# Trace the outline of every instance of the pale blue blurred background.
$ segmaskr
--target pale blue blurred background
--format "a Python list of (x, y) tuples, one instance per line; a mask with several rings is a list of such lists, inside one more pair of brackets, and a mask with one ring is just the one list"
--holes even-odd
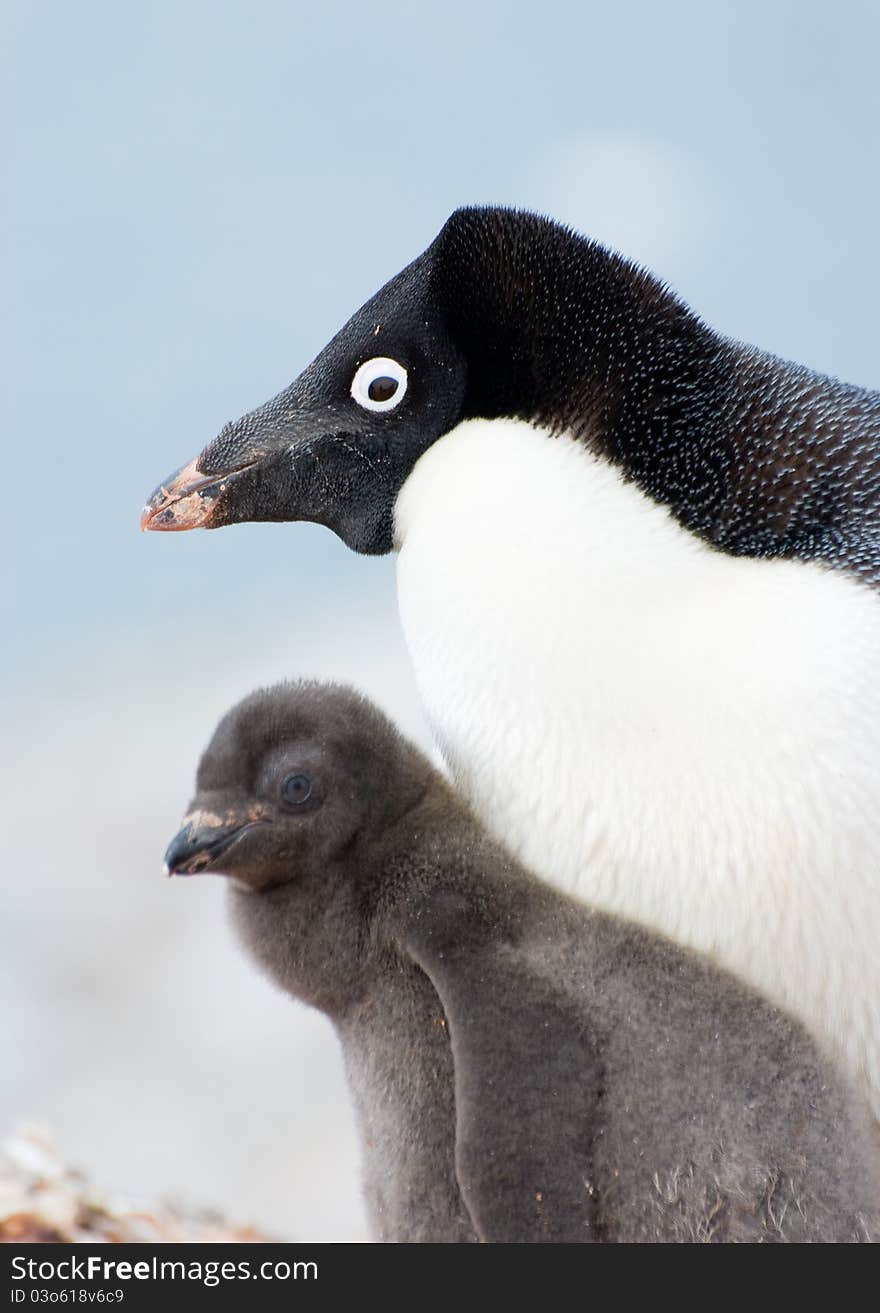
[(3, 1050), (0, 1132), (25, 1119), (49, 1123), (66, 1154), (106, 1186), (142, 1195), (170, 1194), (306, 1240), (362, 1235), (354, 1136), (335, 1041), (325, 1021), (275, 994), (241, 959), (226, 927), (220, 883), (162, 881), (161, 856), (187, 800), (197, 757), (221, 711), (256, 684), (292, 674), (325, 674), (355, 680), (425, 739), (396, 617), (392, 559), (358, 559), (320, 528), (246, 525), (212, 534), (139, 535), (138, 510), (153, 486), (233, 418), (284, 386), (360, 303), (428, 243), (453, 207), (474, 200), (514, 203), (547, 211), (649, 263), (720, 330), (865, 384), (880, 385), (875, 345), (880, 207), (877, 159), (879, 9), (870, 3), (513, 3), (151, 3), (6, 3), (0, 74), (5, 143), (2, 524), (4, 580), (3, 906), (0, 999)]

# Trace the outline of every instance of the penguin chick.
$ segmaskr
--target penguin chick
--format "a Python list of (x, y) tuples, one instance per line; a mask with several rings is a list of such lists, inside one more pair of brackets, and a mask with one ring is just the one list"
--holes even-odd
[(398, 551), (399, 609), (422, 701), (452, 778), (483, 824), (531, 870), (558, 887), (709, 954), (799, 1017), (828, 1043), (880, 1112), (880, 595), (880, 395), (790, 365), (712, 331), (654, 277), (594, 243), (536, 216), (491, 208), (457, 211), (429, 248), (364, 306), (281, 396), (231, 425), (153, 495), (143, 521), (151, 529), (214, 527), (249, 520), (314, 520), (331, 528), (358, 552)]
[(590, 909), (535, 880), (494, 842), (442, 778), (378, 711), (350, 689), (312, 684), (285, 685), (252, 694), (223, 718), (198, 768), (196, 797), (165, 858), (168, 873), (218, 872), (232, 877), (233, 920), (248, 951), (280, 988), (327, 1013), (339, 1034), (360, 1128), (367, 1204), (374, 1236), (384, 1241), (860, 1241), (875, 1237), (880, 1201), (880, 1152), (865, 1110), (797, 1022), (700, 957), (627, 922)]

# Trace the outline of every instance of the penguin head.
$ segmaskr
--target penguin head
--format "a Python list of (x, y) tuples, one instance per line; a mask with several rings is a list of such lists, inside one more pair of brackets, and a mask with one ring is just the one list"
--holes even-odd
[(194, 796), (180, 830), (166, 851), (165, 864), (168, 875), (191, 875), (203, 872), (228, 875), (250, 892), (287, 886), (313, 891), (321, 903), (326, 902), (332, 882), (349, 882), (363, 871), (362, 853), (424, 796), (431, 770), (420, 754), (406, 743), (381, 713), (354, 691), (338, 686), (305, 683), (281, 685), (249, 695), (222, 719), (199, 763)]
[(432, 259), (427, 254), (403, 271), (365, 305), (287, 389), (260, 408), (229, 425), (191, 462), (155, 491), (145, 509), (141, 527), (162, 530), (212, 528), (243, 521), (303, 520), (320, 523), (336, 532), (351, 549), (366, 553), (384, 552), (391, 548), (393, 502), (421, 452), (457, 422), (464, 404), (466, 366), (431, 292)]
[[(243, 521), (307, 520), (329, 526), (355, 551), (378, 554), (392, 549), (395, 498), (421, 454), (463, 419), (512, 417), (560, 427), (590, 421), (592, 380), (608, 378), (608, 339), (597, 328), (613, 312), (616, 323), (630, 323), (632, 295), (658, 298), (661, 286), (623, 260), (547, 219), (502, 208), (472, 208), (455, 211), (430, 247), (367, 302), (285, 392), (224, 429), (199, 455), (154, 491), (143, 513), (141, 527), (153, 530), (212, 528)], [(605, 414), (607, 402), (592, 408)]]

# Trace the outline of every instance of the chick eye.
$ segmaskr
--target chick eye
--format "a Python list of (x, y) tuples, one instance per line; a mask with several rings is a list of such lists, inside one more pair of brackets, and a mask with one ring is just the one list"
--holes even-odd
[(360, 406), (370, 411), (385, 411), (393, 409), (400, 404), (407, 390), (407, 371), (402, 365), (390, 358), (377, 357), (364, 362), (355, 373), (351, 386), (351, 395)]
[(284, 781), (281, 790), (283, 799), (288, 805), (296, 806), (306, 802), (311, 796), (313, 789), (313, 782), (310, 776), (304, 773), (290, 774)]

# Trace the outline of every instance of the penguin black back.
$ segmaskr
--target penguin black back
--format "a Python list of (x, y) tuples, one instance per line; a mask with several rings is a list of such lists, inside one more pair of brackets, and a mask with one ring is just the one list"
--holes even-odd
[(253, 696), (225, 717), (199, 768), (197, 796), (166, 858), (170, 872), (216, 871), (233, 877), (234, 918), (248, 950), (283, 989), (327, 1011), (340, 1035), (364, 1141), (366, 1191), (374, 1233), (381, 1239), (458, 1241), (853, 1240), (872, 1238), (880, 1204), (880, 1157), (866, 1114), (799, 1025), (710, 964), (654, 935), (576, 904), (534, 880), (489, 838), (443, 780), (377, 711), (346, 689), (287, 685)]

